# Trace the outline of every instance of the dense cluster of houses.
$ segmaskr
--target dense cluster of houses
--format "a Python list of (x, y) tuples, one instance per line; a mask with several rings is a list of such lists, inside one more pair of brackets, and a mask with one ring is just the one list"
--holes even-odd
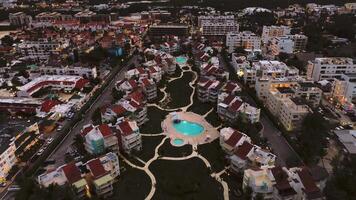
[(226, 158), (230, 161), (230, 171), (237, 174), (243, 174), (243, 189), (251, 188), (254, 196), (258, 194), (262, 195), (266, 199), (282, 199), (286, 200), (293, 199), (323, 199), (322, 191), (325, 185), (326, 178), (325, 174), (318, 173), (307, 167), (297, 167), (289, 168), (277, 166), (275, 164), (277, 157), (268, 151), (252, 143), (251, 138), (245, 134), (229, 127), (227, 127), (220, 130), (220, 143), (221, 147), (226, 154)]

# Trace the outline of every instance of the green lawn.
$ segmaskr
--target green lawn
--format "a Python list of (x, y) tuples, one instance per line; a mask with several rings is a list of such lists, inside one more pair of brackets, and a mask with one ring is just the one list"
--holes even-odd
[(122, 199), (137, 200), (141, 200), (145, 198), (148, 194), (150, 190), (151, 186), (151, 182), (149, 178), (146, 174), (146, 173), (140, 170), (133, 168), (129, 166), (123, 161), (120, 158), (120, 165), (125, 168), (125, 171), (121, 171), (121, 175), (119, 176), (119, 180), (114, 185), (114, 195), (110, 198), (108, 199), (113, 200)]
[(177, 79), (167, 84), (167, 87), (166, 92), (169, 93), (172, 99), (173, 100), (168, 103), (168, 108), (176, 108), (183, 107), (189, 104), (190, 102), (190, 96), (193, 90), (189, 85), (189, 84), (192, 80), (194, 76), (195, 75), (191, 72), (184, 72), (183, 78)]
[(194, 103), (186, 110), (189, 111), (190, 111), (200, 115), (203, 115), (207, 113), (211, 108), (215, 107), (214, 104), (210, 103), (204, 103), (200, 102), (197, 98), (197, 93), (195, 93), (193, 100)]
[(144, 124), (140, 127), (140, 132), (146, 134), (158, 134), (163, 132), (162, 128), (161, 127), (161, 123), (165, 118), (165, 117), (169, 112), (162, 110), (156, 107), (150, 106), (147, 108), (147, 112), (149, 121)]
[(242, 173), (241, 175), (231, 174), (232, 173), (226, 174), (229, 172), (225, 172), (220, 176), (228, 185), (230, 190), (229, 191), (229, 195), (230, 199), (241, 199), (242, 187), (242, 183), (243, 177)]
[(213, 126), (216, 127), (220, 125), (221, 125), (221, 121), (217, 113), (216, 109), (213, 110), (215, 111), (210, 112), (206, 117), (205, 119)]
[(167, 139), (164, 143), (159, 149), (159, 154), (160, 156), (175, 157), (181, 157), (189, 155), (192, 153), (192, 146), (190, 145), (185, 145), (180, 147), (172, 146), (170, 142), (170, 139)]
[(185, 200), (190, 200), (194, 199), (199, 200), (216, 200), (223, 199), (223, 190), (220, 183), (219, 183), (209, 175), (209, 171), (201, 160), (197, 158), (192, 158), (192, 159), (180, 161), (175, 161), (159, 160), (153, 163), (150, 167), (150, 169), (155, 176), (157, 180), (156, 191), (153, 199)]
[(219, 172), (224, 169), (224, 168), (227, 163), (225, 160), (225, 154), (221, 148), (219, 142), (218, 138), (217, 140), (214, 141), (210, 143), (208, 143), (201, 145), (198, 146), (198, 152), (209, 161), (212, 167), (212, 170), (216, 172)]
[(154, 156), (154, 152), (156, 147), (161, 141), (164, 137), (165, 136), (142, 136), (143, 151), (136, 153), (136, 156), (143, 160), (143, 161), (147, 161), (146, 162)]

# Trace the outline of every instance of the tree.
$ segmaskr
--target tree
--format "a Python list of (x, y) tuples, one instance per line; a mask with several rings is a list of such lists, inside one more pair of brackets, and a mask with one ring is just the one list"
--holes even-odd
[(75, 195), (71, 187), (69, 186), (59, 186), (55, 184), (50, 185), (46, 188), (41, 188), (33, 179), (29, 178), (22, 178), (24, 179), (20, 180), (20, 184), (19, 184), (21, 189), (16, 193), (15, 199), (18, 200), (53, 200), (57, 199), (64, 200), (73, 200), (78, 199)]
[(251, 200), (253, 196), (252, 197), (253, 192), (251, 187), (250, 186), (246, 186), (243, 190), (243, 194), (241, 198), (243, 200)]
[(353, 184), (356, 180), (356, 159), (355, 155), (350, 157), (346, 157), (341, 161), (333, 162), (334, 166), (333, 167), (333, 175), (327, 182), (324, 191), (327, 200), (339, 199), (343, 199), (354, 200), (356, 196), (356, 191)]
[(257, 193), (255, 197), (254, 196), (254, 200), (264, 200), (264, 196), (260, 193)]
[(6, 46), (12, 46), (14, 43), (14, 41), (12, 37), (8, 35), (7, 35), (2, 38), (1, 39), (1, 44), (5, 45)]
[(91, 118), (94, 125), (97, 125), (102, 124), (101, 112), (100, 108), (97, 108), (93, 113)]
[(113, 103), (118, 101), (118, 100), (122, 99), (125, 94), (123, 91), (117, 91), (114, 87), (112, 90)]
[(308, 164), (316, 163), (321, 156), (325, 155), (325, 148), (327, 143), (326, 138), (327, 128), (326, 126), (328, 122), (324, 120), (323, 116), (317, 112), (313, 112), (315, 113), (308, 114), (305, 118), (302, 123), (302, 128), (301, 133), (298, 137), (298, 141), (300, 142), (298, 150), (303, 160)]

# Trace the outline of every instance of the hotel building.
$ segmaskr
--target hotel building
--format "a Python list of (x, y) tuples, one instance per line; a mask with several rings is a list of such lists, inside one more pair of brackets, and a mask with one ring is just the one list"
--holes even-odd
[(339, 79), (341, 78), (342, 74), (352, 74), (356, 73), (356, 65), (352, 58), (338, 57), (327, 57), (325, 58), (317, 58), (316, 57), (314, 61), (310, 61), (308, 62), (307, 71), (307, 78), (314, 81), (329, 80), (333, 80), (334, 78)]
[(291, 31), (291, 28), (286, 26), (263, 26), (262, 35), (262, 42), (265, 44), (267, 44), (271, 39), (275, 37), (279, 37), (287, 35), (289, 35)]
[(198, 25), (201, 29), (202, 35), (209, 36), (225, 36), (227, 33), (232, 32), (238, 32), (239, 30), (239, 25), (233, 15), (229, 15), (225, 16), (221, 15), (209, 15), (207, 16), (199, 16), (198, 19)]
[(85, 79), (79, 76), (75, 76), (55, 75), (45, 75), (34, 79), (28, 83), (22, 86), (18, 87), (17, 97), (29, 97), (33, 95), (33, 94), (41, 89), (49, 87), (53, 90), (63, 90), (66, 92), (70, 92), (74, 89), (76, 88), (78, 89), (82, 89), (88, 81), (88, 80)]
[(261, 47), (261, 40), (260, 36), (256, 35), (256, 34), (249, 31), (244, 31), (242, 32), (233, 32), (227, 33), (226, 38), (226, 45), (229, 49), (228, 48), (229, 53), (232, 53), (237, 47), (241, 47), (245, 49), (260, 49)]

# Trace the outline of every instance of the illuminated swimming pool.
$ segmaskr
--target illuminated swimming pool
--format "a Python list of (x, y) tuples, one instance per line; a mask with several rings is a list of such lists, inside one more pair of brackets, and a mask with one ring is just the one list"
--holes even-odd
[(173, 140), (173, 144), (176, 146), (182, 146), (184, 144), (184, 140), (182, 139), (176, 138), (178, 139), (175, 139)]
[(197, 123), (187, 121), (183, 120), (182, 121), (175, 123), (173, 123), (173, 126), (177, 132), (187, 136), (197, 136), (203, 133), (204, 129), (205, 128), (201, 125)]
[(187, 58), (183, 56), (178, 56), (180, 57), (176, 57), (176, 62), (179, 64), (185, 64), (187, 62)]

